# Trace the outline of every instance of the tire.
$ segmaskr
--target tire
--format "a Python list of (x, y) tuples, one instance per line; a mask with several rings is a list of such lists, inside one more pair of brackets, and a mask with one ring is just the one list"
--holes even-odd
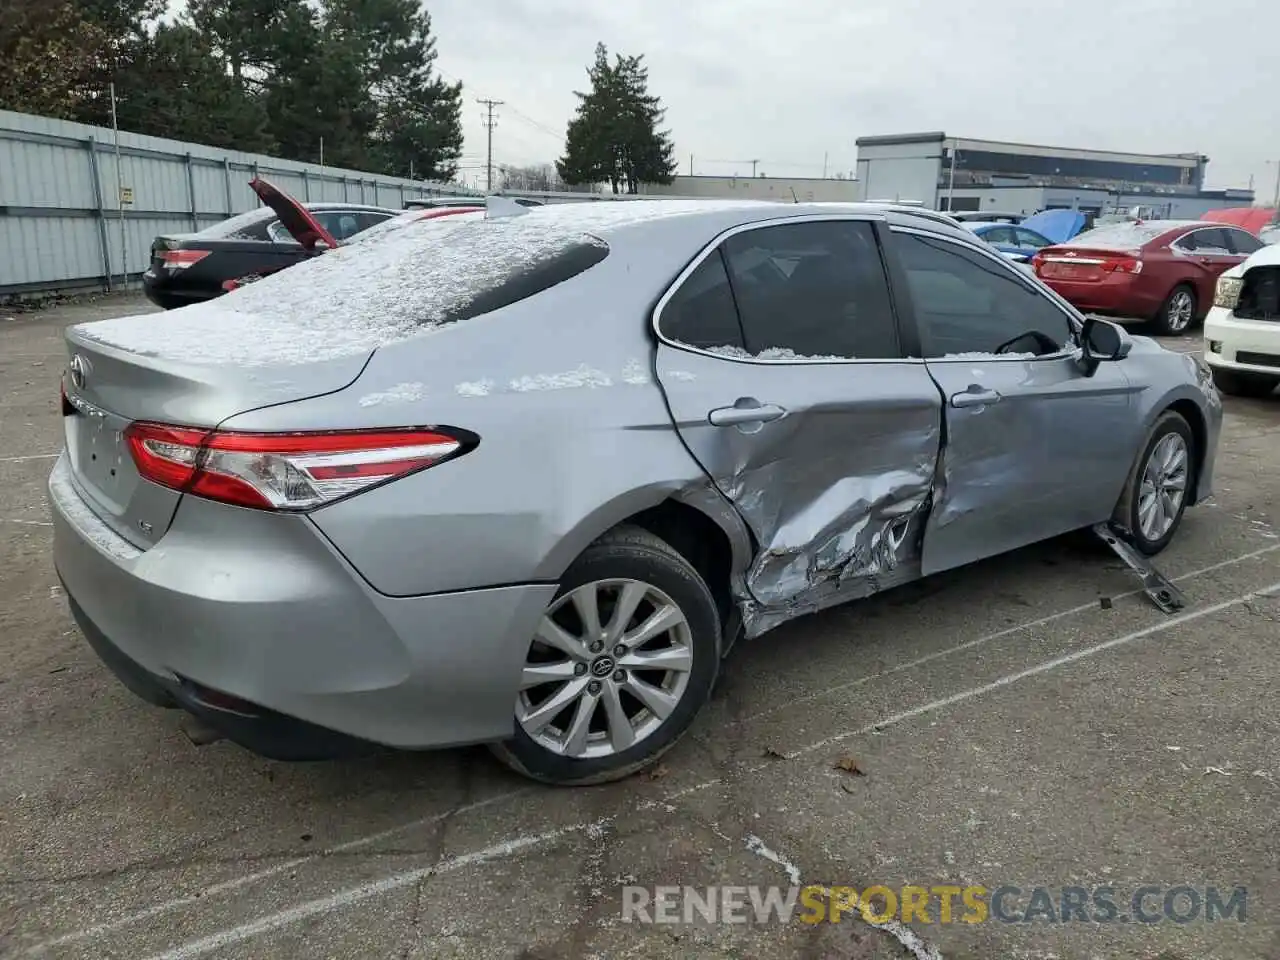
[(1268, 397), (1280, 383), (1280, 377), (1242, 372), (1218, 368), (1213, 368), (1213, 378), (1215, 385), (1222, 393), (1234, 396), (1249, 397)]
[(1167, 296), (1155, 318), (1155, 327), (1157, 332), (1163, 335), (1180, 335), (1193, 328), (1198, 314), (1198, 301), (1194, 288), (1187, 284), (1179, 284)]
[[(1172, 541), (1184, 515), (1198, 457), (1193, 431), (1182, 415), (1166, 410), (1156, 422), (1134, 465), (1122, 496), (1113, 515), (1113, 522), (1123, 530), (1126, 541), (1148, 557), (1158, 554)], [(1182, 485), (1171, 523), (1148, 526), (1142, 523), (1150, 502), (1150, 486), (1180, 479)], [(1168, 451), (1181, 447), (1181, 469), (1164, 472), (1159, 463), (1153, 464), (1158, 455), (1162, 460)], [(1158, 505), (1167, 512), (1167, 499)], [(1149, 467), (1156, 471), (1154, 475), (1149, 472)]]
[[(593, 542), (569, 567), (526, 655), (526, 678), (535, 669), (553, 678), (514, 694), (515, 732), (511, 739), (489, 746), (498, 759), (525, 776), (554, 786), (581, 786), (620, 780), (650, 765), (671, 748), (686, 731), (709, 696), (719, 671), (721, 623), (712, 593), (696, 569), (666, 542), (638, 527), (622, 525)], [(575, 642), (575, 635), (592, 635), (583, 625), (579, 601), (592, 596), (608, 637), (601, 637), (603, 648), (595, 651)], [(617, 643), (641, 636), (639, 626), (670, 606), (683, 620), (641, 642), (620, 658)], [(615, 605), (624, 601), (624, 589), (632, 600), (644, 591), (626, 624), (613, 624)], [(661, 671), (627, 666), (659, 652), (678, 668)], [(548, 635), (557, 641), (554, 646), (543, 641)]]

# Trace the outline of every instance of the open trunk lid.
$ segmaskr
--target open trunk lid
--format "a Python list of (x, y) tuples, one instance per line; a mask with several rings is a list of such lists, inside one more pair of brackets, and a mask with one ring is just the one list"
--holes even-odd
[(319, 242), (332, 249), (340, 244), (307, 209), (291, 196), (262, 178), (254, 178), (249, 184), (261, 201), (275, 212), (281, 223), (306, 250), (313, 250)]
[[(90, 331), (101, 324), (86, 324), (66, 330), (68, 365), (63, 378), (64, 439), (72, 471), (78, 486), (97, 515), (123, 538), (145, 550), (167, 531), (182, 494), (143, 479), (136, 469), (125, 432), (131, 422), (143, 420), (211, 429), (233, 415), (266, 406), (303, 399), (342, 389), (357, 378), (368, 359), (369, 351), (316, 362), (242, 367), (228, 364), (180, 360), (116, 346), (96, 338)], [(147, 320), (157, 345), (165, 343), (167, 322), (198, 308), (191, 308), (129, 319), (139, 330)]]

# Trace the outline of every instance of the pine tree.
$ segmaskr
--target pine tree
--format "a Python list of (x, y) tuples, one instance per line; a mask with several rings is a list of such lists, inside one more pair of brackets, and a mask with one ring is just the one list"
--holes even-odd
[(84, 19), (69, 0), (51, 4), (43, 0), (5, 0), (0, 6), (0, 108), (71, 120), (81, 119), (91, 106), (92, 85), (99, 80), (102, 52), (107, 46), (109, 37), (101, 27)]
[(610, 64), (607, 47), (601, 42), (596, 48), (594, 62), (587, 72), (592, 88), (586, 92), (575, 92), (579, 102), (575, 115), (567, 125), (565, 154), (557, 163), (558, 174), (568, 184), (609, 183), (614, 192), (638, 193), (641, 183), (671, 183), (675, 172), (674, 145), (667, 132), (659, 129), (665, 113), (659, 98), (648, 93), (648, 75), (641, 56), (625, 57), (617, 54)]

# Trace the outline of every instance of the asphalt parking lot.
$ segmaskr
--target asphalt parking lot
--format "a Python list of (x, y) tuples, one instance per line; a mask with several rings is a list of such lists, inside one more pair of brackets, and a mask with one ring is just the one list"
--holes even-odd
[[(688, 738), (653, 772), (618, 785), (566, 792), (533, 787), (500, 769), (482, 749), (294, 766), (261, 760), (226, 742), (195, 748), (179, 730), (178, 715), (144, 706), (106, 672), (73, 628), (51, 566), (44, 482), (61, 442), (57, 400), (62, 325), (144, 309), (126, 296), (0, 319), (0, 746), (0, 955), (102, 958), (572, 958), (1157, 958), (1280, 958), (1280, 664), (1274, 654), (1280, 610), (1280, 400), (1229, 400), (1213, 501), (1192, 511), (1158, 566), (1186, 592), (1189, 607), (1172, 617), (1151, 607), (1122, 563), (1079, 537), (1053, 541), (792, 624), (734, 652), (715, 697)], [(1247, 888), (1246, 918), (1211, 922), (937, 923), (878, 929), (852, 917), (839, 924), (624, 924), (623, 885), (791, 885), (835, 886), (1114, 886), (1119, 901), (1141, 885)], [(1169, 345), (1194, 351), (1193, 337)]]

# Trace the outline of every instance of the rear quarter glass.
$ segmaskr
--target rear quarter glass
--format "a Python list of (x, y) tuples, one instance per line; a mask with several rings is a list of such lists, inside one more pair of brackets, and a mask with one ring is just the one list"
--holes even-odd
[(195, 234), (196, 238), (214, 240), (238, 239), (269, 240), (267, 229), (270, 223), (276, 219), (275, 215), (269, 208), (261, 207), (254, 210), (235, 216), (206, 228)]

